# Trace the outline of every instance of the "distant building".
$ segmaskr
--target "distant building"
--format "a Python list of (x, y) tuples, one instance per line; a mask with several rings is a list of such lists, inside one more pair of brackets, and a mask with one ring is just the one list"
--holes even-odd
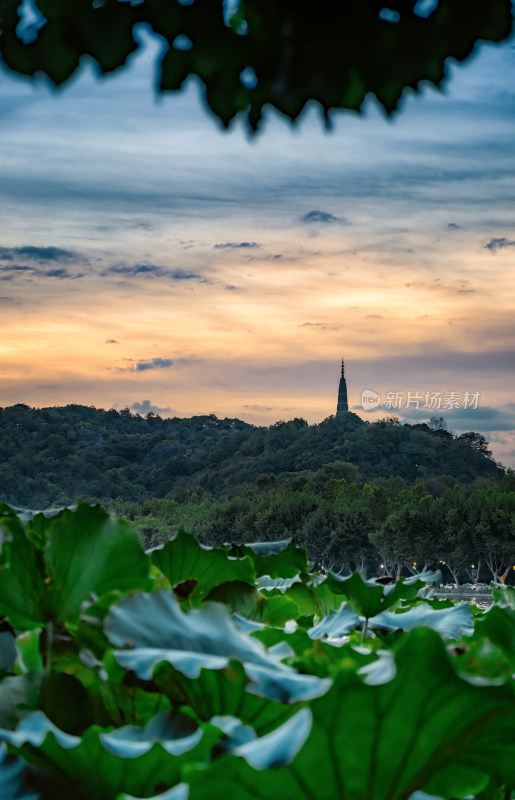
[(344, 362), (342, 358), (341, 369), (341, 375), (339, 384), (338, 395), (337, 409), (336, 414), (338, 415), (346, 413), (349, 411), (348, 404), (347, 389), (345, 377), (344, 372)]

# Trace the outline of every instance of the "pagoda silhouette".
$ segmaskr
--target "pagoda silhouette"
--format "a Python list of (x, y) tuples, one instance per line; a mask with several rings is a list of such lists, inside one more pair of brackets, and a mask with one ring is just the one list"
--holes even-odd
[(347, 388), (345, 376), (344, 371), (344, 362), (342, 358), (341, 369), (341, 375), (339, 383), (338, 395), (337, 408), (336, 415), (340, 415), (348, 412), (349, 410), (348, 405)]

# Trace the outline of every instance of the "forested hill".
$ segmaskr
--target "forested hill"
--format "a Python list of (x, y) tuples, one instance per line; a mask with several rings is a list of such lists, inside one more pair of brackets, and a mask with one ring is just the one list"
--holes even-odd
[(141, 502), (147, 498), (171, 497), (182, 501), (195, 486), (218, 497), (229, 497), (282, 478), (300, 486), (318, 474), (355, 481), (397, 475), (409, 484), (422, 479), (430, 491), (437, 492), (456, 480), (467, 486), (482, 478), (500, 478), (504, 471), (491, 459), (484, 437), (474, 433), (456, 437), (444, 429), (431, 430), (427, 425), (401, 425), (392, 419), (370, 424), (351, 412), (311, 426), (301, 419), (277, 423), (268, 428), (253, 426), (237, 419), (219, 419), (213, 415), (165, 419), (152, 414), (142, 417), (127, 410), (105, 410), (77, 405), (36, 409), (21, 404), (0, 409), (0, 500), (21, 507), (41, 508), (69, 503), (78, 498), (105, 503), (117, 498)]

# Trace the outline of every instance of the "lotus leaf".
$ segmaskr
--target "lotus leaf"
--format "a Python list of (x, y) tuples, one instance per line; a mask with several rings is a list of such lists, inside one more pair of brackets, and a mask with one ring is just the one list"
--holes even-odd
[(289, 765), (257, 773), (244, 759), (231, 755), (222, 756), (203, 770), (185, 770), (185, 777), (191, 785), (191, 800), (198, 800), (230, 793), (235, 800), (259, 800), (278, 795), (284, 800), (351, 798), (355, 800), (406, 800), (419, 789), (438, 795), (460, 797), (481, 791), (493, 773), (499, 784), (515, 785), (515, 765), (512, 742), (515, 732), (515, 706), (513, 694), (508, 687), (474, 687), (456, 676), (439, 635), (430, 629), (418, 628), (405, 635), (395, 654), (396, 676), (390, 681), (373, 687), (362, 683), (353, 670), (341, 670), (328, 694), (311, 702), (313, 725), (308, 739)]
[[(36, 712), (20, 722), (16, 731), (0, 730), (0, 739), (7, 742), (29, 761), (46, 769), (54, 769), (69, 786), (68, 795), (85, 800), (110, 800), (121, 793), (146, 797), (157, 792), (155, 788), (162, 785), (174, 787), (179, 783), (181, 770), (187, 762), (205, 761), (221, 732), (216, 728), (207, 725), (199, 738), (188, 735), (189, 750), (179, 747), (183, 752), (179, 755), (169, 755), (173, 745), (173, 728), (160, 717), (154, 727), (151, 723), (137, 738), (131, 729), (123, 731), (119, 737), (96, 726), (88, 729), (82, 737), (69, 736), (55, 726), (40, 712)], [(155, 739), (160, 731), (166, 734), (167, 750)], [(178, 740), (184, 739), (184, 730), (177, 726)], [(135, 753), (139, 746), (141, 755)]]
[(166, 661), (189, 678), (198, 678), (201, 669), (222, 669), (228, 666), (230, 659), (240, 660), (248, 676), (255, 684), (250, 691), (276, 699), (279, 693), (283, 702), (295, 702), (321, 695), (329, 686), (314, 676), (297, 674), (294, 670), (284, 665), (258, 641), (238, 630), (224, 606), (216, 603), (184, 613), (172, 593), (159, 590), (150, 594), (138, 593), (112, 608), (105, 621), (105, 631), (110, 641), (118, 648), (128, 645), (131, 649), (114, 651), (120, 665), (135, 672), (143, 680), (150, 680), (157, 664)]
[(22, 759), (14, 757), (8, 755), (6, 745), (0, 745), (0, 788), (2, 800), (39, 800), (39, 796), (31, 790), (25, 787), (27, 776), (26, 764)]
[(173, 587), (185, 582), (193, 581), (188, 597), (193, 601), (205, 598), (213, 588), (227, 582), (238, 580), (254, 586), (255, 570), (251, 560), (248, 556), (237, 558), (231, 556), (225, 548), (211, 548), (200, 545), (192, 534), (187, 533), (181, 529), (173, 540), (166, 543), (163, 547), (153, 550), (151, 555), (152, 561), (163, 573)]
[(405, 631), (411, 630), (415, 627), (424, 626), (429, 627), (439, 632), (443, 639), (456, 639), (462, 636), (470, 636), (473, 631), (473, 619), (469, 604), (460, 604), (446, 609), (436, 610), (427, 605), (419, 605), (406, 611), (398, 612), (383, 611), (368, 621), (369, 629), (379, 629), (393, 631), (401, 629)]

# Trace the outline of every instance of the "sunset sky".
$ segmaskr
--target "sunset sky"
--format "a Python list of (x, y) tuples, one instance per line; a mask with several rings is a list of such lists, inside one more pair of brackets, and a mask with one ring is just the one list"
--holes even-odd
[[(453, 431), (475, 430), (485, 434), (500, 462), (515, 467), (515, 41), (496, 46), (482, 45), (465, 65), (450, 64), (444, 93), (427, 88), (406, 98), (394, 121), (387, 121), (371, 100), (364, 115), (336, 113), (332, 132), (325, 131), (314, 108), (309, 108), (295, 128), (271, 111), (260, 135), (250, 139), (240, 122), (225, 133), (203, 107), (200, 85), (192, 80), (183, 93), (156, 100), (153, 91), (153, 56), (159, 47), (144, 29), (138, 33), (147, 46), (126, 71), (100, 81), (89, 64), (74, 83), (58, 93), (3, 72), (0, 76), (0, 407), (23, 402), (35, 407), (75, 403), (181, 416), (212, 413), (264, 424), (301, 415), (312, 424), (335, 412), (341, 357), (345, 358), (350, 404), (366, 420), (392, 414), (411, 422), (442, 414)], [(408, 392), (420, 394), (419, 408), (388, 408), (387, 393), (400, 394), (405, 405)], [(368, 413), (361, 408), (362, 390), (371, 389), (381, 396), (380, 408)], [(425, 394), (440, 395), (442, 409), (424, 407)], [(479, 393), (477, 407), (463, 408), (465, 393)], [(442, 408), (452, 396), (459, 408)]]

